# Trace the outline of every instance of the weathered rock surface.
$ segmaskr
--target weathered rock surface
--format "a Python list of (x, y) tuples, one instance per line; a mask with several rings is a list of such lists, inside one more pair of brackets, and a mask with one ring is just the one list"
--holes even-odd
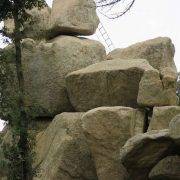
[(151, 70), (145, 71), (143, 75), (139, 84), (139, 89), (137, 101), (140, 106), (150, 107), (159, 106), (176, 105), (178, 104), (178, 100), (177, 99), (175, 85), (172, 87), (169, 85), (164, 86), (164, 85), (163, 81), (161, 81), (159, 72), (158, 71), (154, 69), (155, 70)]
[(73, 179), (82, 180), (86, 179), (89, 180), (97, 180), (96, 172), (94, 166), (93, 160), (91, 159), (91, 155), (83, 133), (82, 134), (81, 119), (83, 113), (63, 113), (55, 117), (55, 118), (46, 130), (37, 137), (37, 148), (36, 146), (37, 159), (35, 163), (36, 166), (39, 170), (38, 179), (41, 180), (49, 179), (58, 180), (62, 179), (63, 180), (75, 180)]
[(92, 0), (70, 0), (66, 1), (60, 0), (54, 0), (53, 2), (51, 16), (51, 30), (50, 35), (54, 37), (60, 34), (86, 35), (90, 35), (94, 34), (98, 26), (99, 22), (99, 21), (98, 17), (96, 13), (96, 6), (94, 1)]
[[(68, 36), (60, 36), (49, 42), (43, 42), (38, 43), (31, 39), (24, 39), (22, 46), (22, 62), (24, 70), (25, 87), (26, 95), (26, 106), (36, 109), (37, 113), (36, 116), (53, 116), (61, 112), (65, 112), (73, 110), (68, 98), (65, 85), (65, 76), (72, 71), (80, 69), (94, 63), (104, 60), (105, 56), (105, 51), (103, 46), (99, 42), (87, 39)], [(8, 59), (13, 60), (13, 56)], [(8, 89), (14, 89), (16, 88), (12, 87)]]
[(173, 71), (176, 72), (176, 67), (173, 59), (174, 57), (175, 49), (170, 38), (164, 37), (159, 37), (154, 39), (153, 39), (137, 43), (126, 48), (122, 49), (117, 49), (109, 53), (108, 57), (106, 58), (111, 59), (121, 58), (124, 59), (131, 59), (129, 58), (136, 59), (140, 58), (144, 59), (147, 59), (151, 66), (153, 66), (153, 67), (161, 72), (165, 68), (169, 67), (172, 68)]
[(170, 135), (174, 140), (177, 144), (178, 145), (180, 146), (180, 112), (178, 115), (173, 118), (170, 122), (169, 127)]
[(152, 180), (179, 180), (180, 178), (180, 156), (169, 156), (163, 159), (156, 165), (154, 166), (149, 175), (149, 179)]
[[(131, 59), (129, 58), (135, 59), (140, 58), (145, 59), (149, 62), (151, 66), (158, 70), (159, 70), (161, 77), (162, 82), (164, 91), (163, 93), (166, 97), (167, 94), (167, 99), (169, 99), (169, 103), (166, 102), (165, 104), (163, 102), (163, 105), (175, 105), (177, 104), (176, 92), (176, 88), (177, 70), (174, 61), (174, 57), (175, 49), (170, 38), (164, 37), (159, 37), (157, 38), (145, 41), (138, 43), (135, 44), (123, 49), (117, 49), (109, 53), (108, 57), (106, 58), (110, 59), (114, 59), (118, 58), (125, 59)], [(156, 92), (155, 91), (158, 89), (154, 89), (152, 94)], [(152, 101), (157, 101), (154, 97)], [(144, 102), (145, 104), (148, 102)], [(161, 101), (163, 101), (162, 98)], [(158, 86), (159, 87), (160, 83)], [(150, 104), (152, 103), (151, 101)]]
[(143, 133), (145, 115), (143, 111), (127, 107), (122, 107), (119, 106), (115, 107), (100, 107), (89, 111), (83, 115), (82, 122), (84, 133), (86, 137), (88, 143), (91, 150), (92, 155), (96, 165), (96, 169), (98, 176), (98, 180), (107, 180), (111, 179), (116, 180), (123, 179), (121, 180), (127, 179), (128, 175), (124, 167), (120, 164), (118, 160), (119, 152), (119, 148), (122, 147), (129, 138), (139, 133)]
[[(45, 7), (40, 10), (38, 8), (34, 8), (31, 10), (26, 11), (28, 12), (28, 13), (31, 17), (31, 19), (25, 23), (24, 28), (23, 34), (23, 38), (41, 39), (43, 39), (47, 38), (47, 33), (50, 27), (49, 22), (51, 10), (49, 7)], [(7, 29), (6, 32), (9, 37), (11, 37), (14, 30), (14, 21), (11, 19), (7, 19), (9, 20), (4, 21), (4, 24)]]
[(155, 130), (167, 129), (169, 128), (169, 124), (170, 122), (176, 115), (180, 114), (180, 106), (166, 106), (162, 107), (154, 107), (153, 110), (153, 115), (151, 120), (150, 123), (148, 130), (148, 131)]
[(144, 71), (153, 69), (146, 60), (140, 59), (135, 59), (137, 60), (132, 59), (126, 60), (120, 59), (116, 59), (111, 61), (106, 61), (94, 64), (88, 67), (71, 73), (66, 77), (66, 81), (68, 93), (71, 102), (76, 111), (86, 111), (97, 107), (104, 106), (122, 106), (137, 107), (137, 98), (139, 87), (139, 83), (144, 72)]
[(163, 158), (171, 154), (171, 151), (173, 147), (173, 140), (169, 137), (169, 133), (168, 130), (162, 130), (160, 131), (153, 131), (146, 133), (137, 135), (128, 140), (125, 145), (124, 145), (120, 151), (120, 159), (122, 163), (128, 171), (130, 175), (130, 179), (143, 180), (148, 179), (148, 175), (151, 169)]

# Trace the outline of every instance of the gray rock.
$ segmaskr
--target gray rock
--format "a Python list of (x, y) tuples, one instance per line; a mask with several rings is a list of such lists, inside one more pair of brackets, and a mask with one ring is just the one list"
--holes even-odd
[(81, 118), (84, 113), (63, 113), (56, 116), (47, 129), (42, 133), (37, 136), (36, 157), (36, 161), (34, 167), (38, 168), (38, 174), (37, 178), (40, 180), (50, 179), (57, 180), (75, 180), (73, 179), (82, 180), (86, 179), (89, 180), (97, 180), (96, 172), (92, 158), (85, 138), (82, 132), (81, 122)]
[(154, 166), (149, 175), (149, 179), (152, 180), (179, 180), (180, 178), (180, 156), (168, 156), (166, 157), (160, 161)]
[(143, 133), (145, 113), (137, 109), (126, 107), (116, 106), (118, 107), (100, 107), (89, 111), (83, 115), (82, 122), (84, 133), (86, 137), (88, 143), (91, 150), (92, 155), (96, 165), (96, 169), (99, 180), (108, 180), (110, 179), (117, 180), (121, 179), (124, 180), (128, 178), (127, 172), (123, 165), (119, 163), (118, 159), (119, 155), (119, 148), (123, 146), (128, 139), (136, 134)]
[(177, 97), (176, 94), (176, 90), (175, 86), (172, 87), (166, 83), (165, 84), (167, 85), (164, 85), (163, 81), (166, 79), (161, 80), (160, 75), (158, 71), (154, 69), (155, 70), (151, 70), (145, 71), (143, 75), (139, 84), (139, 89), (137, 101), (140, 106), (150, 107), (159, 106), (177, 105), (178, 103)]
[(51, 16), (51, 26), (50, 37), (54, 37), (60, 34), (64, 34), (83, 35), (93, 35), (96, 30), (98, 26), (99, 22), (98, 15), (97, 17), (96, 10), (96, 6), (94, 1), (92, 0), (70, 0), (66, 1), (60, 0), (54, 0), (53, 2)]
[(163, 158), (170, 154), (172, 153), (170, 153), (174, 146), (173, 141), (169, 136), (169, 134), (168, 130), (162, 130), (160, 131), (153, 131), (146, 133), (137, 135), (128, 140), (125, 145), (121, 148), (120, 153), (120, 158), (121, 162), (125, 167), (127, 169), (130, 176), (130, 179), (143, 180), (148, 179), (148, 175), (150, 171), (154, 166), (156, 164)]
[(86, 111), (97, 107), (104, 106), (120, 106), (137, 107), (137, 98), (139, 87), (139, 83), (143, 75), (144, 71), (153, 69), (146, 60), (140, 59), (135, 59), (137, 60), (131, 59), (127, 60), (119, 59), (115, 59), (110, 61), (106, 61), (94, 64), (88, 67), (71, 73), (67, 75), (66, 79), (66, 83), (69, 97), (72, 104), (76, 111)]
[(172, 119), (177, 115), (180, 114), (180, 106), (165, 106), (163, 107), (154, 107), (153, 110), (153, 115), (151, 120), (150, 123), (148, 130), (149, 131), (153, 130), (157, 130), (168, 129), (169, 128), (169, 124)]
[(174, 57), (175, 49), (170, 38), (164, 37), (157, 37), (159, 38), (152, 39), (134, 44), (126, 48), (122, 49), (115, 49), (114, 51), (110, 52), (107, 58), (110, 59), (122, 58), (123, 59), (136, 59), (140, 58), (145, 59), (150, 63), (150, 65), (161, 72), (165, 68), (170, 67), (175, 72), (177, 72), (175, 64), (173, 59)]

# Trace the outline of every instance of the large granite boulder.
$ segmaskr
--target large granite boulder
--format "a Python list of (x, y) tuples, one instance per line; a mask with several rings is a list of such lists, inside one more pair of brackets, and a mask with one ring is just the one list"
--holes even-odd
[[(49, 22), (51, 10), (49, 7), (45, 7), (41, 9), (35, 8), (34, 8), (31, 10), (27, 10), (27, 12), (31, 17), (26, 23), (25, 21), (23, 33), (23, 38), (30, 38), (40, 40), (38, 39), (43, 39), (47, 38), (47, 34), (49, 30), (50, 27)], [(12, 36), (14, 29), (14, 22), (12, 19), (8, 19), (4, 21), (4, 25), (6, 29), (6, 32), (9, 37), (13, 37)]]
[[(87, 39), (68, 36), (60, 36), (48, 42), (41, 41), (40, 44), (31, 39), (27, 39), (23, 40), (22, 47), (22, 63), (24, 71), (25, 87), (25, 102), (26, 106), (36, 110), (36, 116), (45, 117), (49, 116), (53, 116), (59, 113), (73, 110), (68, 98), (65, 85), (65, 76), (72, 71), (80, 69), (94, 63), (99, 62), (104, 60), (105, 56), (105, 50), (103, 46), (99, 42)], [(16, 88), (17, 81), (15, 80), (11, 83), (13, 83), (15, 87), (9, 86), (8, 88), (14, 92)], [(14, 57), (8, 55), (7, 59), (13, 63), (10, 64), (14, 65)], [(11, 47), (8, 47), (8, 52), (12, 54)]]
[(107, 59), (114, 59), (118, 58), (127, 59), (133, 58), (135, 59), (140, 58), (145, 59), (149, 62), (151, 66), (158, 70), (159, 70), (164, 90), (168, 96), (172, 96), (171, 104), (172, 102), (173, 106), (175, 101), (176, 103), (175, 93), (176, 95), (176, 88), (177, 70), (174, 61), (174, 57), (175, 49), (170, 38), (164, 37), (159, 37), (157, 38), (145, 41), (138, 43), (135, 44), (123, 49), (116, 49), (108, 54)]
[(176, 155), (177, 156), (168, 156), (163, 159), (159, 162), (158, 163), (158, 164), (154, 166), (149, 175), (149, 179), (152, 180), (179, 180), (180, 178), (180, 156)]
[(170, 154), (174, 152), (171, 152), (174, 147), (174, 145), (173, 140), (169, 137), (169, 133), (168, 130), (163, 130), (159, 131), (153, 131), (146, 133), (137, 135), (128, 140), (124, 146), (120, 149), (120, 158), (121, 162), (125, 167), (127, 169), (130, 176), (130, 179), (143, 180), (144, 180), (148, 179), (148, 175), (150, 171), (160, 160), (168, 155), (172, 155)]
[(170, 38), (164, 37), (159, 37), (154, 39), (153, 39), (137, 43), (126, 48), (122, 49), (116, 49), (109, 53), (108, 57), (106, 58), (111, 59), (121, 58), (124, 59), (131, 59), (129, 58), (136, 59), (138, 58), (147, 59), (151, 66), (153, 66), (153, 67), (161, 72), (165, 68), (169, 67), (176, 72), (176, 67), (173, 59), (174, 57), (175, 49)]
[(137, 101), (140, 106), (151, 107), (158, 106), (177, 105), (178, 103), (178, 98), (177, 98), (175, 85), (171, 86), (170, 85), (165, 86), (158, 71), (158, 70), (153, 69), (155, 70), (151, 70), (145, 71), (143, 75), (139, 84), (139, 88)]
[(180, 148), (180, 113), (172, 119), (169, 124), (169, 127), (170, 135), (179, 146)]
[(172, 119), (177, 115), (180, 114), (180, 106), (165, 106), (163, 107), (154, 107), (153, 109), (153, 113), (148, 129), (148, 131), (154, 130), (158, 130), (167, 129), (169, 128), (169, 124)]
[(94, 1), (92, 0), (70, 0), (66, 1), (62, 0), (54, 0), (53, 2), (51, 14), (51, 21), (50, 19), (51, 24), (50, 37), (52, 37), (56, 36), (60, 34), (84, 35), (93, 35), (96, 30), (98, 26), (99, 22), (98, 15), (97, 17), (96, 10), (96, 6)]
[(119, 148), (123, 146), (128, 139), (136, 134), (143, 133), (144, 125), (145, 113), (137, 109), (126, 107), (116, 106), (118, 107), (100, 107), (89, 111), (83, 115), (82, 122), (83, 130), (87, 140), (89, 146), (91, 150), (92, 155), (95, 162), (97, 174), (99, 180), (107, 180), (111, 179), (116, 180), (122, 179), (123, 180), (127, 179), (128, 175), (123, 165), (119, 165), (119, 159), (118, 161), (119, 153)]
[(131, 59), (127, 60), (121, 59), (115, 59), (110, 61), (106, 61), (94, 64), (88, 67), (71, 73), (67, 75), (66, 79), (66, 83), (69, 97), (72, 104), (76, 111), (86, 111), (97, 107), (104, 106), (120, 106), (137, 107), (137, 99), (139, 87), (139, 83), (143, 75), (144, 71), (153, 69), (146, 60), (140, 59), (135, 59), (137, 60)]
[(84, 113), (63, 113), (56, 116), (52, 122), (45, 131), (37, 136), (36, 157), (36, 161), (34, 167), (38, 168), (38, 174), (37, 179), (40, 180), (52, 180), (50, 179), (57, 180), (75, 180), (73, 179), (82, 180), (97, 180), (96, 171), (94, 165), (86, 140), (82, 131), (81, 122), (81, 118)]

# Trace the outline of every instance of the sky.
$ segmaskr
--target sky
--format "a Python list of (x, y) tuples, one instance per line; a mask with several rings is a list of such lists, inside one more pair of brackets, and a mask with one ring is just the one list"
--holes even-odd
[[(100, 20), (103, 25), (108, 33), (116, 49), (117, 48), (121, 48), (126, 47), (134, 43), (161, 36), (161, 37), (166, 36), (171, 38), (175, 46), (176, 51), (175, 56), (175, 61), (178, 71), (180, 71), (180, 19), (179, 21), (180, 15), (180, 0), (136, 0), (134, 5), (132, 9), (128, 13), (122, 17), (114, 20), (110, 20), (99, 14)], [(93, 36), (87, 38), (99, 40), (97, 36), (93, 35)], [(52, 4), (52, 0), (46, 0), (50, 7)], [(0, 42), (0, 47), (2, 47), (2, 42)], [(1, 130), (1, 125), (0, 128)]]

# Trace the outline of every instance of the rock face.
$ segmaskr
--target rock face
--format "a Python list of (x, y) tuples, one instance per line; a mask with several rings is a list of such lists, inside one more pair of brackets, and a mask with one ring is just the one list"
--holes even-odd
[(175, 50), (174, 46), (169, 38), (165, 37), (161, 37), (157, 38), (145, 41), (138, 43), (135, 44), (123, 49), (117, 49), (109, 53), (108, 57), (106, 58), (111, 59), (119, 58), (126, 59), (131, 59), (129, 58), (136, 59), (140, 58), (144, 59), (147, 59), (151, 66), (153, 66), (153, 67), (161, 72), (165, 68), (169, 67), (172, 68), (173, 71), (176, 72), (176, 69), (175, 64), (173, 59), (174, 57)]
[(148, 130), (149, 131), (154, 130), (158, 130), (165, 129), (169, 128), (169, 124), (172, 119), (178, 114), (180, 114), (180, 107), (178, 106), (166, 106), (162, 107), (154, 107), (153, 110), (153, 115), (151, 120), (150, 123)]
[(86, 179), (89, 180), (97, 180), (96, 172), (94, 166), (85, 138), (82, 132), (81, 123), (81, 118), (84, 113), (63, 113), (55, 117), (55, 118), (47, 129), (37, 137), (37, 145), (36, 150), (37, 156), (37, 160), (34, 165), (39, 169), (38, 180), (52, 179), (55, 180), (75, 180), (73, 179), (82, 180)]
[(86, 68), (70, 73), (66, 78), (66, 83), (69, 96), (72, 104), (76, 111), (86, 111), (97, 107), (104, 106), (122, 106), (137, 107), (137, 98), (139, 87), (139, 83), (144, 72), (144, 71), (153, 69), (146, 60), (141, 59), (131, 60), (116, 59), (111, 61), (106, 61), (94, 64)]
[(161, 180), (159, 179), (168, 180), (179, 180), (180, 178), (180, 156), (169, 156), (165, 158), (160, 161), (151, 171), (149, 175), (149, 179), (152, 180)]
[[(150, 77), (146, 74), (141, 83), (141, 92), (144, 87), (143, 94), (140, 98), (139, 101), (141, 105), (143, 104), (148, 106), (152, 106), (154, 104), (152, 103), (159, 105), (175, 105), (179, 102), (177, 102), (176, 91), (176, 86), (177, 72), (175, 64), (173, 59), (174, 57), (175, 50), (174, 46), (169, 38), (165, 37), (160, 37), (153, 39), (149, 40), (138, 43), (135, 44), (123, 49), (117, 49), (109, 53), (109, 54), (106, 59), (114, 59), (118, 58), (127, 59), (131, 58), (134, 59), (140, 58), (145, 59), (149, 62), (151, 66), (158, 70), (160, 74), (162, 82), (162, 86), (161, 84), (159, 80), (159, 78), (154, 81), (156, 82), (151, 82), (151, 85), (146, 83), (146, 79), (149, 78), (152, 80), (155, 78), (154, 76)], [(144, 92), (149, 88), (151, 88), (152, 92), (150, 91)], [(151, 96), (157, 92), (158, 91), (157, 95), (154, 97)], [(164, 98), (160, 98), (160, 93), (163, 97)], [(162, 93), (162, 88), (163, 86), (163, 91)], [(154, 86), (156, 86), (157, 85), (156, 89)], [(150, 86), (153, 85), (153, 87)]]
[[(24, 28), (25, 26), (23, 33), (23, 38), (43, 39), (46, 38), (47, 38), (47, 33), (49, 29), (49, 22), (51, 10), (49, 7), (44, 7), (43, 9), (39, 10), (38, 8), (34, 8), (31, 10), (27, 11), (30, 16), (31, 14), (31, 18), (27, 23), (26, 21)], [(12, 19), (7, 19), (9, 20), (4, 21), (4, 24), (7, 29), (7, 33), (11, 38), (14, 28), (14, 23)]]
[(144, 123), (144, 112), (132, 108), (126, 107), (122, 107), (101, 107), (91, 110), (84, 114), (82, 121), (84, 133), (86, 137), (88, 143), (91, 150), (92, 155), (96, 165), (96, 169), (98, 176), (98, 180), (107, 180), (111, 179), (116, 180), (123, 179), (121, 180), (127, 179), (128, 175), (125, 169), (122, 165), (119, 165), (118, 157), (119, 155), (119, 148), (122, 147), (129, 138), (139, 133), (143, 133)]
[(155, 70), (151, 70), (145, 71), (143, 75), (139, 84), (139, 88), (138, 97), (137, 101), (140, 106), (151, 107), (158, 106), (177, 105), (178, 101), (177, 99), (175, 85), (171, 86), (170, 85), (164, 86), (164, 85), (163, 81), (161, 81), (159, 72), (158, 71), (154, 69)]
[(130, 179), (143, 180), (148, 179), (148, 175), (150, 171), (153, 167), (156, 164), (164, 157), (165, 157), (170, 154), (171, 150), (173, 147), (173, 140), (169, 137), (169, 133), (168, 130), (163, 130), (159, 131), (150, 131), (152, 132), (137, 135), (127, 141), (120, 151), (120, 158), (122, 163), (126, 168), (127, 169), (129, 174), (130, 174)]
[(59, 34), (71, 34), (76, 35), (74, 34), (81, 35), (93, 35), (96, 30), (98, 26), (99, 22), (98, 15), (97, 17), (96, 10), (96, 6), (94, 1), (92, 0), (70, 0), (66, 1), (60, 0), (54, 0), (53, 3), (52, 7), (51, 20), (51, 30), (50, 35), (54, 37), (55, 36)]
[(177, 146), (178, 144), (180, 148), (180, 113), (172, 119), (169, 125), (170, 136), (172, 137), (177, 144)]
[(38, 111), (36, 116), (53, 116), (61, 112), (73, 110), (68, 98), (65, 86), (65, 77), (68, 73), (82, 68), (94, 63), (104, 60), (105, 56), (105, 51), (103, 46), (98, 42), (92, 40), (84, 39), (68, 36), (60, 36), (49, 42), (43, 42), (38, 43), (31, 39), (24, 39), (22, 46), (22, 60), (24, 71), (25, 84), (26, 96), (26, 105), (37, 110)]

